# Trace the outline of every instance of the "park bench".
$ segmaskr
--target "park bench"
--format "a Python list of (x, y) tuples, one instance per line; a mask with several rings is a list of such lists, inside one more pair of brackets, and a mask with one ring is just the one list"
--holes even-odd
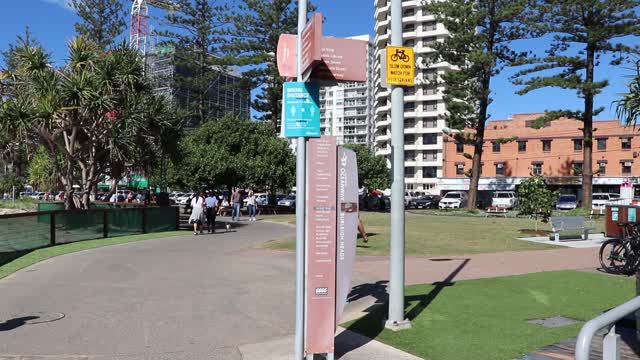
[(588, 222), (592, 224), (588, 224), (584, 217), (578, 216), (562, 216), (558, 217), (551, 217), (550, 220), (554, 237), (554, 241), (560, 241), (560, 232), (573, 231), (581, 231), (582, 235), (581, 236), (583, 240), (587, 240), (589, 231), (596, 229), (595, 224), (591, 221)]
[(508, 209), (504, 207), (492, 206), (491, 206), (486, 209), (485, 217), (494, 216), (501, 216), (506, 218), (507, 217)]

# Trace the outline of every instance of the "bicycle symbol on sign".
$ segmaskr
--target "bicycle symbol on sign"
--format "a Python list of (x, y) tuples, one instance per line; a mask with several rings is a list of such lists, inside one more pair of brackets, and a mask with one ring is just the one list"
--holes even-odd
[(403, 49), (396, 49), (396, 53), (391, 55), (391, 60), (395, 62), (396, 61), (401, 60), (405, 62), (409, 62), (411, 60), (410, 59), (409, 55), (405, 54), (405, 50)]

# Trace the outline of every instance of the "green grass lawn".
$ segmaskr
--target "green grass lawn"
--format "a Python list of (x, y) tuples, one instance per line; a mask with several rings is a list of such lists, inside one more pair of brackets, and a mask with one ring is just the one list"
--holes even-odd
[(541, 347), (575, 337), (583, 324), (572, 325), (558, 328), (547, 328), (527, 323), (527, 320), (561, 316), (586, 321), (598, 315), (603, 311), (631, 299), (635, 294), (634, 282), (628, 278), (607, 276), (602, 274), (568, 271), (560, 271), (487, 279), (461, 281), (450, 284), (409, 286), (406, 290), (406, 315), (412, 322), (412, 329), (399, 332), (385, 331), (381, 325), (387, 311), (382, 305), (364, 318), (342, 325), (351, 330), (429, 360), (509, 360), (533, 351)]
[[(536, 250), (540, 249), (561, 248), (555, 246), (538, 244), (514, 239), (518, 237), (534, 236), (521, 233), (521, 230), (534, 230), (535, 224), (532, 219), (513, 218), (442, 216), (435, 216), (406, 213), (406, 254), (410, 256), (433, 256), (489, 253), (507, 251)], [(368, 244), (358, 243), (358, 255), (388, 255), (390, 232), (390, 218), (388, 213), (373, 213), (363, 212), (362, 217), (367, 233), (370, 234)], [(293, 237), (265, 243), (266, 248), (292, 251), (296, 245)], [(279, 221), (294, 221), (293, 215), (279, 216)], [(539, 223), (539, 229), (550, 230), (549, 225)], [(267, 221), (273, 217), (264, 217)]]
[(23, 251), (11, 253), (0, 253), (0, 279), (1, 279), (19, 270), (44, 260), (57, 256), (84, 250), (107, 246), (145, 240), (159, 238), (183, 235), (188, 234), (188, 232), (182, 231), (165, 232), (125, 236), (111, 238), (82, 241), (49, 247), (39, 249), (31, 251)]
[(30, 198), (21, 198), (14, 201), (12, 200), (0, 200), (0, 209), (16, 209), (28, 211), (37, 211), (37, 201)]

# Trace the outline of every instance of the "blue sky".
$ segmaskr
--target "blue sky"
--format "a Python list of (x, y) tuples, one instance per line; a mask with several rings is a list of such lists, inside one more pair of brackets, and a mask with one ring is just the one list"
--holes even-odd
[[(63, 61), (65, 56), (64, 49), (65, 43), (74, 36), (73, 24), (76, 16), (66, 6), (66, 0), (3, 0), (0, 15), (0, 49), (5, 49), (28, 25), (36, 38), (48, 49), (52, 52), (56, 61)], [(493, 81), (494, 101), (490, 108), (491, 119), (506, 119), (515, 113), (539, 112), (549, 109), (581, 109), (582, 102), (573, 91), (548, 89), (539, 90), (524, 96), (514, 94), (515, 88), (507, 78), (513, 73), (513, 69), (508, 69)], [(314, 3), (326, 18), (324, 29), (325, 35), (336, 36), (349, 36), (373, 33), (374, 15), (373, 0), (315, 0)], [(611, 106), (612, 102), (619, 98), (619, 94), (625, 92), (626, 75), (633, 75), (632, 70), (623, 66), (611, 67), (603, 61), (596, 73), (607, 77), (610, 81), (610, 86), (596, 98), (596, 106), (605, 106), (605, 111), (597, 117), (601, 119), (615, 119), (615, 112)], [(546, 45), (540, 40), (530, 40), (514, 45), (518, 48), (539, 51)], [(131, 1), (126, 1), (127, 6)]]

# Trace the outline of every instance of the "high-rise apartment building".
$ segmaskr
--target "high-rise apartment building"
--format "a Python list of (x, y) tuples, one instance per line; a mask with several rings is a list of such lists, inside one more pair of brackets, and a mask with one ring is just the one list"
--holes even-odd
[(369, 35), (354, 36), (350, 38), (369, 42), (367, 57), (367, 82), (351, 82), (339, 83), (333, 86), (322, 86), (320, 90), (321, 128), (322, 134), (332, 135), (337, 137), (338, 144), (360, 144), (372, 148), (374, 140), (374, 102), (373, 86), (374, 48)]
[[(426, 12), (423, 8), (423, 0), (404, 0), (402, 4), (403, 45), (414, 48), (417, 62), (415, 87), (405, 87), (404, 107), (405, 115), (404, 133), (405, 143), (404, 150), (405, 182), (408, 190), (425, 191), (432, 193), (440, 193), (439, 180), (443, 175), (443, 130), (447, 127), (442, 117), (445, 111), (441, 88), (427, 85), (429, 80), (450, 69), (448, 64), (440, 64), (429, 67), (425, 66), (422, 58), (433, 50), (430, 46), (433, 42), (440, 41), (450, 35), (442, 24), (437, 23), (435, 16)], [(384, 156), (391, 161), (391, 142), (390, 89), (382, 86), (380, 74), (381, 53), (390, 43), (390, 0), (375, 0), (375, 26), (376, 36), (374, 41), (376, 62), (374, 74), (375, 96), (375, 143), (376, 153)]]

